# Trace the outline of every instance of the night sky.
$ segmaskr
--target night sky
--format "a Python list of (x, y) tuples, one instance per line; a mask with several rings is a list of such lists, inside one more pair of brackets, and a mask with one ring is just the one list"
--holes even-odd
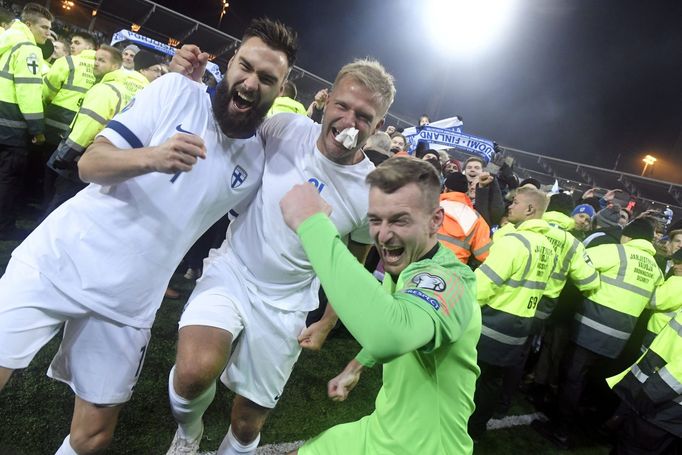
[[(298, 1), (232, 0), (220, 29), (239, 38), (251, 18), (264, 15), (281, 20), (298, 30), (300, 39), (298, 66), (332, 81), (339, 67), (357, 57), (371, 56), (379, 59), (396, 78), (397, 98), (390, 112), (414, 122), (421, 113), (428, 113), (433, 120), (460, 114), (464, 117), (465, 132), (493, 139), (502, 145), (575, 161), (613, 168), (618, 154), (622, 154), (617, 169), (639, 174), (642, 168), (641, 158), (648, 153), (658, 158), (653, 177), (682, 183), (682, 1), (560, 0), (521, 0), (505, 36), (492, 47), (476, 55), (461, 57), (444, 51), (434, 44), (431, 25), (422, 19), (421, 1), (394, 0)], [(165, 1), (157, 2), (214, 27), (217, 23), (221, 0)], [(451, 39), (457, 40), (457, 21), (453, 18)]]

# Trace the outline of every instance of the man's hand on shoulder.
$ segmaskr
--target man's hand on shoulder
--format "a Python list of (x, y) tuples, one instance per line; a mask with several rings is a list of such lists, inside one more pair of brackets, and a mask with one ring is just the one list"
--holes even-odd
[(284, 220), (291, 229), (296, 232), (300, 224), (308, 218), (313, 215), (320, 212), (330, 215), (332, 210), (330, 205), (326, 203), (319, 193), (315, 186), (309, 183), (295, 185), (292, 189), (287, 192), (280, 202), (280, 206)]
[(197, 163), (197, 158), (205, 159), (206, 153), (204, 142), (200, 137), (193, 135), (177, 133), (163, 143), (155, 147), (150, 148), (149, 155), (151, 171), (166, 173), (187, 172), (191, 170), (193, 165)]
[(208, 62), (209, 54), (201, 51), (199, 47), (194, 45), (189, 44), (187, 45), (183, 45), (181, 49), (177, 50), (171, 61), (169, 67), (170, 71), (182, 74), (194, 81), (201, 82)]

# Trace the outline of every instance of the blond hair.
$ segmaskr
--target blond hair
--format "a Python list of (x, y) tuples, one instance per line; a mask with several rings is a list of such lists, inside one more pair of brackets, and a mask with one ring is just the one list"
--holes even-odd
[(357, 59), (351, 63), (344, 65), (336, 76), (333, 86), (337, 86), (341, 80), (347, 77), (355, 79), (367, 88), (374, 94), (374, 98), (379, 102), (379, 110), (380, 118), (384, 117), (394, 100), (396, 90), (394, 84), (394, 79), (377, 60), (368, 58), (363, 59)]

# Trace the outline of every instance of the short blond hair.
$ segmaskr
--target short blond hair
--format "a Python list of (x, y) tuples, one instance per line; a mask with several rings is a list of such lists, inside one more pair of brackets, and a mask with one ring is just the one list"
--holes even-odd
[(367, 88), (373, 93), (375, 98), (379, 103), (379, 117), (383, 118), (394, 101), (396, 90), (394, 84), (394, 79), (377, 60), (369, 58), (357, 59), (351, 63), (344, 65), (338, 73), (334, 82), (332, 89), (338, 85), (341, 80), (347, 77), (355, 79)]
[(549, 201), (546, 193), (533, 187), (522, 187), (517, 189), (516, 195), (522, 195), (530, 199), (540, 215), (544, 214), (547, 208)]

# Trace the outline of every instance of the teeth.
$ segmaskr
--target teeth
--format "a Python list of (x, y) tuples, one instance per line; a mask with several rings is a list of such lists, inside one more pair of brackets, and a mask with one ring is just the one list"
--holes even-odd
[(252, 102), (255, 100), (255, 96), (252, 94), (237, 92), (238, 96), (247, 102)]

